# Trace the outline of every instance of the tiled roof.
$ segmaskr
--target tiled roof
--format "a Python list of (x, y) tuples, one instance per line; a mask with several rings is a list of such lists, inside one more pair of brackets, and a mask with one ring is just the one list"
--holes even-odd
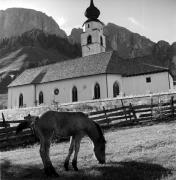
[(64, 61), (58, 63), (40, 67), (26, 70), (13, 81), (8, 87), (17, 86), (31, 84), (36, 84), (54, 81), (62, 80), (71, 78), (75, 78), (88, 76), (108, 73), (109, 74), (119, 74), (123, 76), (131, 76), (143, 74), (154, 73), (166, 71), (168, 71), (168, 69), (161, 67), (152, 65), (147, 62), (148, 58), (144, 57), (143, 57), (136, 59), (130, 59), (126, 60), (119, 57), (117, 52), (113, 51), (108, 51), (110, 52), (106, 52), (88, 56)]
[[(157, 66), (156, 62), (159, 61), (155, 59), (154, 60), (152, 56), (148, 56), (131, 59), (123, 59), (119, 57), (117, 53), (113, 53), (110, 63), (108, 65), (107, 69), (107, 73), (116, 74), (120, 74), (125, 77), (132, 76), (142, 75), (145, 74), (157, 73), (161, 72), (168, 71), (168, 68), (163, 67), (158, 64)], [(154, 64), (155, 61), (155, 66)]]
[(106, 69), (111, 58), (113, 52), (107, 52), (94, 55), (64, 61), (58, 63), (40, 67), (26, 70), (13, 81), (9, 86), (9, 87), (14, 86), (18, 86), (28, 84), (37, 83), (41, 83), (53, 81), (79, 77), (106, 73)]

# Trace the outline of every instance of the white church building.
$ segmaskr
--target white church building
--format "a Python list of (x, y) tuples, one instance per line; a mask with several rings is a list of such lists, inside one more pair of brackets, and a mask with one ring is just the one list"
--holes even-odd
[(66, 103), (89, 100), (111, 98), (119, 96), (138, 95), (153, 93), (167, 92), (173, 88), (173, 79), (168, 69), (152, 65), (147, 61), (146, 57), (135, 59), (124, 59), (118, 56), (118, 52), (114, 51), (106, 52), (106, 44), (105, 37), (103, 33), (103, 28), (104, 24), (98, 19), (100, 12), (94, 5), (93, 0), (91, 2), (85, 13), (87, 20), (84, 24), (84, 31), (81, 36), (82, 57), (63, 61), (58, 63), (26, 70), (15, 79), (8, 87), (8, 108), (31, 107), (41, 105), (50, 105), (54, 102), (62, 103)]

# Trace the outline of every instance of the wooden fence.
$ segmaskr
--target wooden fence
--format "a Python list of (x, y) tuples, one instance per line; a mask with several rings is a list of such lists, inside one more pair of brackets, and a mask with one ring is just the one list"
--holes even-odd
[(167, 102), (159, 104), (153, 104), (153, 103), (146, 105), (139, 105), (133, 106), (130, 102), (129, 106), (123, 106), (119, 108), (116, 108), (107, 110), (105, 109), (101, 111), (95, 112), (90, 112), (89, 117), (93, 120), (97, 122), (103, 127), (109, 127), (114, 126), (119, 127), (124, 126), (137, 125), (149, 123), (153, 123), (166, 121), (173, 120), (175, 116), (175, 106), (176, 101), (174, 101), (173, 96), (169, 102)]
[[(154, 104), (152, 98), (151, 100), (151, 104), (141, 105), (135, 105), (135, 106), (130, 103), (128, 106), (124, 106), (123, 100), (121, 100), (122, 102), (121, 101), (122, 106), (120, 107), (115, 108), (111, 109), (107, 109), (103, 108), (103, 110), (88, 113), (89, 118), (98, 123), (103, 127), (101, 128), (120, 127), (141, 125), (152, 124), (157, 123), (165, 121), (166, 122), (173, 120), (174, 120), (175, 115), (176, 113), (175, 109), (176, 109), (175, 105), (176, 103), (173, 96), (169, 101), (165, 102), (160, 102), (156, 104)], [(25, 120), (7, 121), (6, 121), (3, 114), (2, 113), (2, 117), (3, 121), (0, 124), (1, 127), (3, 127), (0, 131), (0, 150), (3, 150), (10, 147), (17, 147), (15, 146), (30, 144), (36, 142), (36, 138), (31, 129), (28, 129), (24, 131), (18, 135), (15, 134), (17, 124)], [(14, 127), (9, 127), (12, 126)]]

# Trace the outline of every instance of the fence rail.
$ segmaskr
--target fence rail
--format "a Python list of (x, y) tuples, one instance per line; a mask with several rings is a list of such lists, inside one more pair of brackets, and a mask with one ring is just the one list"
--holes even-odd
[[(176, 115), (176, 101), (172, 96), (170, 100), (166, 102), (153, 104), (153, 100), (151, 98), (151, 104), (136, 105), (132, 105), (131, 103), (127, 106), (126, 107), (121, 99), (121, 102), (122, 106), (111, 109), (106, 109), (104, 108), (100, 111), (89, 112), (88, 114), (89, 118), (98, 123), (104, 128), (115, 127), (121, 127), (137, 125), (141, 125), (151, 123), (166, 121), (174, 120), (174, 119)], [(36, 139), (31, 129), (28, 129), (18, 135), (16, 135), (16, 127), (19, 123), (25, 121), (23, 120), (18, 120), (10, 121), (6, 120), (2, 112), (2, 117), (3, 121), (0, 122), (0, 150), (4, 150), (5, 148), (14, 147), (21, 145), (30, 144), (36, 142)], [(12, 127), (9, 126), (14, 126)]]

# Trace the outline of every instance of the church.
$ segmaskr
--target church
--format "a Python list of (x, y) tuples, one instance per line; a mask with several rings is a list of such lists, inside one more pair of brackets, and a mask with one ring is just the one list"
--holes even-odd
[(84, 23), (84, 31), (81, 36), (82, 57), (77, 58), (64, 61), (58, 63), (25, 70), (8, 86), (8, 108), (13, 108), (30, 107), (42, 105), (50, 105), (54, 103), (68, 103), (82, 101), (102, 99), (130, 96), (131, 95), (141, 95), (145, 94), (167, 92), (173, 88), (173, 80), (172, 76), (167, 68), (156, 66), (148, 63), (146, 57), (142, 57), (134, 59), (124, 59), (120, 57), (116, 51), (106, 51), (106, 39), (103, 32), (104, 24), (98, 19), (100, 15), (100, 11), (94, 4), (93, 0), (91, 0), (90, 5), (86, 10), (85, 15), (87, 19)]

